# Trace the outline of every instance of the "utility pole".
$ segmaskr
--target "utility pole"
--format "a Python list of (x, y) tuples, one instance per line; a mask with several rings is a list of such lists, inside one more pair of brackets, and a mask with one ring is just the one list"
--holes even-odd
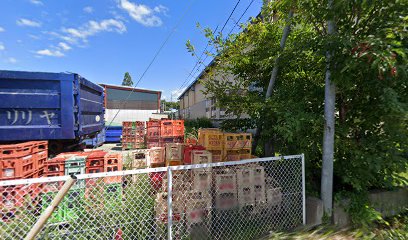
[[(272, 93), (277, 77), (278, 71), (279, 71), (280, 53), (284, 50), (287, 38), (289, 35), (291, 28), (291, 22), (290, 22), (293, 16), (293, 10), (291, 9), (288, 16), (288, 21), (283, 31), (282, 36), (280, 43), (280, 52), (279, 52), (277, 57), (275, 58), (274, 65), (271, 75), (270, 82), (269, 80), (268, 88), (266, 93), (265, 100), (267, 100), (271, 97)], [(254, 153), (258, 142), (260, 135), (262, 131), (262, 127), (258, 126), (255, 131), (254, 142), (252, 150)]]
[[(173, 117), (173, 108), (171, 108), (171, 119), (174, 120)], [(171, 102), (173, 102), (172, 99), (173, 94), (171, 92)]]
[[(322, 168), (321, 181), (321, 195), (323, 203), (324, 209), (325, 214), (330, 217), (332, 216), (333, 194), (333, 173), (334, 151), (335, 116), (335, 104), (336, 88), (331, 76), (332, 60), (333, 62), (332, 55), (333, 53), (329, 48), (326, 53), (326, 63), (325, 86), (325, 93), (324, 116), (325, 120), (323, 142)], [(335, 34), (335, 24), (332, 16), (328, 21), (328, 36)], [(329, 0), (328, 4), (328, 8), (333, 14), (333, 0)]]

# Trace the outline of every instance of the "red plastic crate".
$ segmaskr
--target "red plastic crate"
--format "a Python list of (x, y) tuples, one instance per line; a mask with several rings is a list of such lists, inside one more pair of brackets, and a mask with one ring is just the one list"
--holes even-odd
[(102, 150), (93, 150), (91, 151), (81, 153), (80, 157), (81, 156), (84, 156), (88, 159), (86, 160), (101, 159), (103, 160), (105, 155), (108, 153)]
[(31, 141), (33, 144), (33, 150), (34, 152), (38, 152), (43, 151), (48, 152), (48, 142), (46, 141)]
[(172, 137), (173, 135), (173, 121), (171, 120), (164, 120), (162, 121), (161, 122), (161, 128), (160, 133), (161, 137)]
[(48, 158), (48, 151), (44, 150), (46, 151), (41, 151), (37, 153), (34, 154), (34, 164), (35, 169), (39, 169), (44, 167), (46, 162)]
[(44, 176), (44, 169), (43, 167), (39, 169), (35, 171), (34, 171), (29, 174), (25, 176), (24, 175), (24, 179), (38, 178)]
[(161, 139), (160, 137), (160, 142), (165, 145), (167, 143), (175, 143), (175, 138), (173, 137), (162, 137)]
[(184, 136), (180, 136), (178, 137), (174, 137), (173, 142), (176, 143), (184, 143)]
[(4, 145), (0, 145), (0, 160), (17, 158), (27, 156), (33, 153), (34, 143), (32, 142), (28, 142), (24, 143), (16, 144)]
[(128, 129), (123, 129), (122, 132), (122, 136), (139, 136), (144, 137), (145, 133), (144, 129), (138, 129), (126, 128)]
[(94, 166), (90, 167), (86, 167), (85, 171), (87, 175), (88, 174), (97, 173), (104, 172), (104, 166)]
[(149, 149), (153, 147), (160, 147), (160, 139), (158, 138), (148, 138), (146, 142), (147, 148)]
[(184, 136), (184, 130), (185, 132), (184, 125), (184, 120), (177, 120), (173, 121), (173, 136)]
[(67, 160), (63, 157), (55, 157), (55, 158), (47, 160), (45, 163), (44, 171), (44, 175), (45, 177), (64, 176), (65, 174), (65, 160)]
[(38, 204), (39, 196), (43, 189), (43, 185), (38, 183), (34, 184), (24, 185), (12, 186), (0, 187), (0, 209), (5, 210), (11, 210), (17, 207), (26, 207), (29, 205), (34, 205)]
[[(104, 172), (122, 171), (122, 157), (121, 153), (108, 153), (104, 158)], [(116, 176), (112, 177), (105, 177), (104, 180), (105, 183), (121, 183), (122, 181), (122, 177), (120, 176)]]
[(153, 127), (149, 127), (147, 128), (147, 132), (146, 134), (147, 138), (156, 138), (160, 137), (160, 135), (161, 131), (160, 126), (151, 126)]
[(161, 125), (161, 121), (157, 120), (159, 121), (150, 121), (146, 122), (147, 128), (152, 127), (160, 127)]
[(145, 125), (144, 122), (138, 121), (133, 122), (129, 121), (126, 121), (122, 122), (122, 130), (125, 129), (129, 128), (132, 129), (144, 129)]
[(144, 148), (145, 144), (143, 143), (122, 143), (122, 150), (140, 149)]
[(183, 163), (186, 165), (188, 165), (192, 163), (191, 152), (194, 150), (205, 150), (205, 147), (198, 145), (192, 146), (194, 145), (184, 146), (184, 158)]
[(144, 142), (144, 136), (122, 136), (122, 143), (140, 143)]
[(20, 178), (23, 178), (28, 175), (35, 171), (35, 159), (33, 155), (29, 155), (27, 156), (22, 157), (18, 157), (11, 159), (5, 160), (0, 160), (0, 179), (3, 180), (8, 180)]
[(185, 138), (185, 143), (189, 145), (197, 145), (198, 143), (197, 139), (193, 138), (187, 138), (186, 140)]
[(86, 161), (86, 165), (87, 169), (89, 167), (103, 167), (104, 165), (104, 159), (103, 157), (101, 158), (94, 158), (88, 159), (87, 157)]
[(162, 188), (163, 180), (164, 177), (166, 173), (164, 172), (153, 172), (148, 174), (150, 179), (150, 182), (154, 190), (158, 191)]

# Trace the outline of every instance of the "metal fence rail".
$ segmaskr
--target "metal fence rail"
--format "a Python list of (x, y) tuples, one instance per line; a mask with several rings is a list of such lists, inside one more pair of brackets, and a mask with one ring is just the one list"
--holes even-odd
[[(253, 159), (240, 161), (143, 169), (115, 172), (77, 175), (77, 182), (69, 191), (37, 237), (39, 239), (252, 239), (263, 236), (271, 231), (290, 229), (305, 223), (304, 155), (293, 156)], [(0, 182), (0, 191), (2, 198), (0, 205), (1, 220), (0, 225), (0, 239), (23, 239), (50, 203), (69, 176), (62, 177), (7, 181)]]

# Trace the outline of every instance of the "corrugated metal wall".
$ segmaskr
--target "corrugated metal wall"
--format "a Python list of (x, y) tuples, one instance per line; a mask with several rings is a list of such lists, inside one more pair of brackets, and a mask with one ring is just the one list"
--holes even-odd
[(106, 90), (106, 94), (107, 98), (106, 107), (108, 109), (121, 109), (144, 110), (158, 110), (158, 94), (156, 93), (141, 92), (137, 91), (131, 92), (131, 90), (124, 90), (109, 88), (109, 86)]

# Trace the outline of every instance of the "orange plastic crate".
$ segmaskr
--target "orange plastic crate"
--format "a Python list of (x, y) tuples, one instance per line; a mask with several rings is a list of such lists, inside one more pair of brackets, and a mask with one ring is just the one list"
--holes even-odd
[(28, 156), (21, 157), (17, 157), (12, 159), (4, 160), (0, 160), (0, 180), (9, 180), (14, 179), (23, 178), (29, 175), (35, 171), (36, 171), (35, 165), (35, 159), (33, 155), (26, 155)]
[[(121, 153), (108, 153), (104, 158), (104, 172), (108, 172), (121, 171), (122, 169), (122, 157)], [(122, 176), (114, 176), (112, 177), (105, 177), (104, 180), (105, 183), (121, 183), (122, 181)]]
[(184, 136), (185, 127), (184, 126), (184, 120), (176, 120), (174, 121), (173, 122), (173, 136)]
[(171, 120), (164, 120), (162, 121), (161, 122), (161, 131), (160, 133), (162, 137), (172, 137), (173, 135), (173, 121)]

